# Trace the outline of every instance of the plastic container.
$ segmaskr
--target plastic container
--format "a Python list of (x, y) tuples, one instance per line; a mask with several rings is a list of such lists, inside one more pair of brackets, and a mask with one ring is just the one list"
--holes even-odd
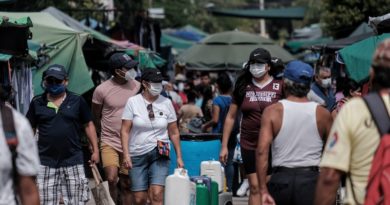
[(211, 181), (212, 181), (210, 177), (206, 176), (193, 176), (195, 177), (190, 177), (190, 179), (191, 181), (197, 183), (195, 184), (200, 184), (200, 183), (205, 185), (210, 193), (211, 191)]
[(212, 180), (211, 185), (211, 190), (210, 199), (211, 203), (209, 204), (214, 205), (219, 205), (219, 199), (218, 192), (219, 194), (218, 187), (218, 183), (216, 181)]
[[(201, 183), (197, 183), (196, 186), (196, 205), (210, 205), (210, 193), (208, 189), (205, 185), (206, 184)], [(166, 205), (168, 205), (167, 203)]]
[(224, 170), (220, 162), (218, 161), (202, 161), (201, 164), (201, 173), (202, 177), (204, 175), (210, 177), (213, 181), (217, 182), (218, 186), (218, 192), (223, 192), (225, 185), (225, 177)]
[(195, 205), (196, 203), (196, 184), (190, 180), (186, 169), (178, 168), (179, 169), (175, 169), (174, 174), (171, 175), (166, 178), (165, 195), (164, 200), (164, 204), (167, 205)]
[[(181, 148), (183, 159), (185, 166), (188, 171), (189, 176), (200, 176), (200, 168), (199, 166), (202, 161), (212, 160), (215, 159), (219, 159), (219, 154), (221, 146), (221, 140), (220, 142), (221, 135), (219, 134), (204, 133), (204, 134), (189, 133), (187, 134), (181, 134)], [(171, 149), (171, 160), (169, 173), (173, 173), (174, 169), (177, 168), (176, 159), (176, 154), (174, 149)], [(173, 145), (170, 146), (173, 147)]]

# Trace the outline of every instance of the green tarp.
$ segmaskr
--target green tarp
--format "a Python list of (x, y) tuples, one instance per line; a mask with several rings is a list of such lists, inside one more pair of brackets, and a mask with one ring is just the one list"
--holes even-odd
[(73, 92), (80, 94), (82, 94), (91, 89), (94, 85), (91, 79), (82, 51), (82, 46), (86, 40), (89, 34), (85, 32), (77, 31), (67, 26), (49, 14), (42, 12), (30, 12), (21, 13), (17, 12), (13, 13), (9, 12), (0, 12), (0, 16), (6, 16), (12, 18), (30, 17), (34, 26), (30, 29), (33, 34), (32, 41), (38, 44), (45, 45), (49, 48), (47, 53), (50, 59), (48, 63), (43, 67), (37, 70), (33, 76), (34, 92), (35, 94), (39, 94), (43, 92), (41, 86), (41, 80), (43, 71), (46, 70), (49, 65), (54, 64), (60, 64), (64, 66), (68, 69), (69, 81), (68, 89)]
[(285, 62), (289, 62), (295, 58), (287, 51), (271, 40), (257, 35), (239, 31), (227, 31), (229, 32), (224, 32), (213, 34), (203, 39), (201, 43), (196, 44), (177, 57), (180, 62), (186, 63), (186, 68), (190, 70), (207, 70), (211, 71), (226, 70), (238, 70), (242, 69), (243, 63), (247, 62), (250, 52), (259, 47), (263, 48), (269, 51), (272, 56), (281, 58)]
[(16, 19), (12, 18), (2, 17), (4, 18), (0, 18), (0, 26), (7, 26), (11, 24), (12, 25), (19, 26), (32, 27), (33, 25), (31, 19), (28, 17), (24, 17)]
[(161, 37), (161, 45), (164, 46), (168, 45), (175, 49), (180, 53), (189, 48), (196, 43), (192, 41), (189, 41), (172, 36), (168, 34), (163, 33)]
[(350, 78), (358, 82), (359, 82), (368, 78), (372, 60), (372, 57), (377, 46), (381, 42), (387, 38), (390, 38), (390, 34), (381, 34), (383, 35), (370, 37), (366, 39), (346, 47), (340, 50), (339, 52), (346, 66), (347, 72)]
[(12, 58), (12, 55), (4, 54), (5, 53), (0, 53), (0, 61), (9, 61), (10, 58)]
[(306, 9), (302, 7), (290, 7), (288, 8), (272, 8), (263, 10), (255, 9), (212, 9), (210, 10), (213, 15), (226, 16), (237, 17), (248, 18), (257, 19), (261, 18), (262, 19), (303, 19), (305, 16)]

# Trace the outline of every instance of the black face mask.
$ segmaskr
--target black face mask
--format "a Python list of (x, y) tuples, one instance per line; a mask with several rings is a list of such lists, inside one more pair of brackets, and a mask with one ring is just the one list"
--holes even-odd
[(12, 89), (11, 85), (8, 85), (0, 84), (0, 99), (1, 101), (5, 101), (9, 100), (11, 93), (11, 87)]

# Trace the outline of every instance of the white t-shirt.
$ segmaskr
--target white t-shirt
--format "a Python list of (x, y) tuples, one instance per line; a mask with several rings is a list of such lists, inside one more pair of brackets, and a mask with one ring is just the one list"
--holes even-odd
[[(18, 112), (14, 110), (13, 115), (18, 139), (16, 163), (17, 169), (18, 174), (24, 176), (35, 176), (38, 174), (40, 162), (37, 147), (37, 143), (34, 137), (33, 132), (29, 123), (27, 119), (23, 115)], [(15, 200), (13, 187), (12, 168), (12, 160), (11, 153), (5, 139), (1, 117), (0, 118), (0, 187), (0, 204), (15, 205)]]
[(129, 135), (130, 139), (129, 144), (129, 148), (130, 156), (138, 156), (147, 153), (154, 149), (157, 145), (157, 140), (168, 142), (169, 141), (168, 130), (168, 124), (176, 121), (177, 120), (174, 108), (171, 101), (167, 98), (160, 95), (152, 104), (154, 116), (154, 120), (149, 118), (149, 114), (147, 110), (147, 106), (152, 103), (145, 100), (141, 94), (137, 95), (129, 98), (124, 109), (122, 117), (123, 120), (132, 120), (132, 127)]

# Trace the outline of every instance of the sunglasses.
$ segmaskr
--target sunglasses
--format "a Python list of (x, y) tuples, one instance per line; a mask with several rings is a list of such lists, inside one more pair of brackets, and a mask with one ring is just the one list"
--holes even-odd
[(148, 104), (150, 105), (147, 105), (147, 109), (149, 118), (150, 118), (152, 121), (155, 117), (152, 104)]
[(59, 79), (53, 78), (48, 78), (44, 80), (47, 82), (45, 83), (50, 84), (60, 84), (64, 81)]

